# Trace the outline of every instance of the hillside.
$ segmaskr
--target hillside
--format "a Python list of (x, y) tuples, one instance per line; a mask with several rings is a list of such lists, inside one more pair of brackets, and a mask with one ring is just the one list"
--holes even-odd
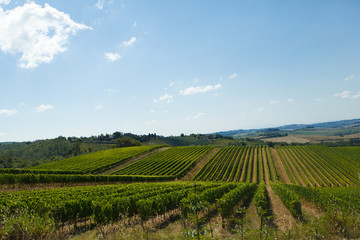
[(120, 164), (131, 158), (163, 146), (154, 145), (152, 146), (140, 146), (119, 148), (115, 148), (96, 152), (73, 157), (49, 163), (38, 165), (29, 169), (42, 170), (48, 170), (71, 171), (81, 171), (86, 173), (91, 172), (97, 172)]
[[(313, 131), (317, 131), (321, 129), (321, 134), (338, 134), (342, 131), (347, 129), (350, 131), (351, 128), (355, 129), (352, 133), (360, 133), (360, 119), (352, 119), (350, 120), (346, 120), (326, 122), (321, 123), (307, 124), (294, 124), (275, 127), (275, 129), (279, 129), (285, 132), (293, 132), (297, 131), (298, 133), (305, 129), (306, 130), (310, 129)], [(245, 130), (243, 129), (227, 131), (221, 131), (212, 134), (220, 134), (225, 136), (229, 136), (236, 137), (254, 134), (265, 131), (267, 128), (261, 129), (253, 129)], [(337, 131), (334, 133), (332, 132)]]
[[(148, 146), (117, 148), (91, 153), (49, 163), (25, 170), (8, 170), (0, 171), (0, 233), (8, 237), (16, 235), (18, 230), (25, 234), (27, 239), (67, 239), (75, 236), (78, 239), (96, 239), (101, 235), (103, 239), (186, 239), (197, 235), (202, 238), (233, 239), (263, 239), (265, 233), (268, 239), (288, 239), (289, 235), (294, 239), (312, 239), (315, 235), (325, 239), (356, 239), (360, 237), (360, 194), (360, 147), (327, 147), (318, 145), (304, 146), (278, 146), (274, 148), (262, 145), (221, 147), (205, 146), (172, 147)], [(29, 228), (27, 222), (33, 226), (34, 218), (38, 222), (35, 228)], [(77, 174), (91, 172), (98, 175)], [(21, 220), (21, 226), (12, 227)], [(105, 173), (114, 173), (111, 175), (101, 175)], [(203, 230), (212, 228), (212, 232)], [(105, 168), (106, 172), (98, 171)]]

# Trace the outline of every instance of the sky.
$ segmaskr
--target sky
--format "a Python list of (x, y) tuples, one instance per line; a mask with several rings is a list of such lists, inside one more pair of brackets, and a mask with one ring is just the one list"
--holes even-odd
[(209, 133), (228, 130), (272, 127), (296, 123), (312, 123), (360, 118), (360, 1), (302, 0), (289, 1), (219, 0), (177, 1), (155, 0), (112, 0), (42, 1), (0, 0), (0, 142), (13, 141), (28, 141), (66, 136), (88, 136), (116, 132), (142, 134), (155, 133), (166, 136), (195, 133)]

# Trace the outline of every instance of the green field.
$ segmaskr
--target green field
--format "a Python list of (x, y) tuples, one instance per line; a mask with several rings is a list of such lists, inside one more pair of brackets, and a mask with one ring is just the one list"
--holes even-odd
[(112, 174), (121, 175), (146, 175), (169, 176), (183, 176), (191, 167), (195, 165), (198, 160), (206, 154), (209, 150), (214, 148), (209, 146), (194, 146), (190, 147), (178, 147), (172, 148), (163, 152), (158, 153), (138, 162), (137, 162)]
[[(62, 160), (30, 169), (3, 170), (0, 174), (0, 184), (6, 187), (0, 193), (0, 235), (3, 240), (17, 236), (21, 239), (66, 239), (75, 234), (78, 239), (97, 239), (100, 235), (105, 239), (213, 239), (360, 239), (360, 147), (328, 147), (317, 145), (306, 146), (279, 146), (272, 148), (261, 146), (224, 147), (202, 146), (176, 147), (150, 152), (160, 146), (149, 146), (112, 149)], [(66, 187), (58, 188), (54, 183), (91, 183), (95, 184), (100, 183), (123, 182), (115, 185)], [(94, 172), (105, 168), (113, 171), (113, 175), (76, 175), (74, 171), (85, 173)], [(47, 190), (16, 191), (26, 185), (33, 185), (52, 188)], [(181, 181), (182, 177), (190, 173), (190, 169), (194, 170), (193, 181)], [(123, 168), (121, 164), (130, 158), (134, 159)], [(132, 158), (146, 152), (142, 158)]]
[(141, 146), (122, 148), (117, 148), (105, 150), (83, 155), (57, 161), (51, 163), (43, 164), (30, 168), (32, 169), (51, 170), (74, 171), (81, 171), (86, 173), (91, 172), (96, 172), (110, 167), (121, 163), (131, 158), (141, 154), (148, 151), (153, 150), (161, 146)]

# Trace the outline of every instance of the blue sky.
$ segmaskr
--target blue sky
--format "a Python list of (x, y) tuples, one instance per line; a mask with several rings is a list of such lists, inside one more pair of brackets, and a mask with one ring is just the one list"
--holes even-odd
[(163, 0), (145, 1), (130, 0), (26, 1), (0, 0), (0, 141), (23, 141), (64, 136), (87, 136), (118, 131), (140, 134), (155, 133), (163, 135), (173, 135), (278, 126), (293, 123), (311, 123), (356, 118), (360, 117), (360, 1), (167, 1)]

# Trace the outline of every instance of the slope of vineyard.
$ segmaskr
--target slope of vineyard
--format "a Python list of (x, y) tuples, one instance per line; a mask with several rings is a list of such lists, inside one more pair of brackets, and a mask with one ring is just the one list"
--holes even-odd
[(281, 163), (285, 167), (286, 173), (289, 178), (291, 183), (304, 186), (350, 186), (359, 184), (360, 162), (360, 155), (355, 154), (358, 148), (347, 148), (316, 146), (298, 146), (294, 147), (277, 147), (276, 150), (279, 156)]
[(189, 147), (177, 147), (171, 148), (167, 150), (153, 155), (147, 158), (130, 165), (126, 167), (121, 169), (113, 174), (120, 175), (143, 175), (166, 176), (183, 176), (191, 167), (195, 165), (198, 160), (206, 154), (209, 150), (213, 148), (212, 146), (191, 146)]
[(115, 148), (113, 149), (105, 150), (92, 153), (69, 158), (53, 162), (32, 167), (31, 169), (44, 170), (55, 170), (70, 171), (95, 172), (117, 165), (131, 158), (141, 154), (145, 152), (153, 150), (162, 146), (137, 146), (135, 147)]
[(268, 170), (270, 179), (274, 180), (276, 175), (276, 171), (273, 163), (272, 158), (269, 154), (268, 147), (223, 147), (198, 173), (192, 180), (217, 181), (230, 181), (243, 182), (245, 181), (259, 183), (265, 180), (264, 170)]

